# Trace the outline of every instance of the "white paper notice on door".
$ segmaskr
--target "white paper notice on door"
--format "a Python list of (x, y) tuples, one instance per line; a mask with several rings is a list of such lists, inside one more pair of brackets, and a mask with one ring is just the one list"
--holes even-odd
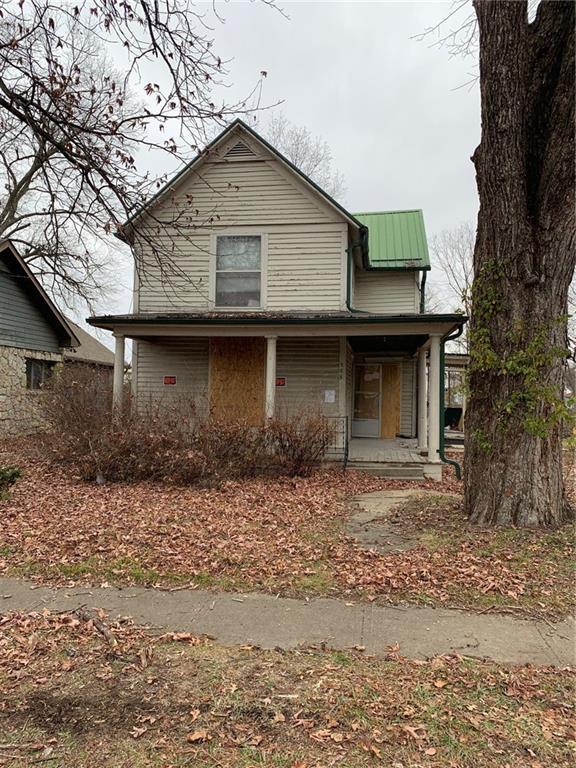
[(324, 402), (327, 403), (335, 403), (335, 390), (325, 390), (324, 393)]

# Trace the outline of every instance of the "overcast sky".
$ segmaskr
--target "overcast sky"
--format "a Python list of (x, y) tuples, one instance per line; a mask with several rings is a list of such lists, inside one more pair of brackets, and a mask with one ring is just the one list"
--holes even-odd
[[(450, 10), (452, 2), (402, 2), (301, 2), (281, 4), (289, 19), (261, 2), (217, 2), (217, 8), (225, 23), (219, 22), (212, 13), (212, 3), (197, 4), (206, 10), (206, 21), (214, 28), (215, 50), (228, 64), (231, 85), (228, 101), (245, 96), (257, 81), (261, 70), (267, 71), (262, 100), (265, 105), (283, 101), (279, 109), (292, 121), (306, 126), (330, 143), (335, 166), (344, 174), (347, 191), (344, 204), (352, 212), (414, 208), (423, 208), (428, 236), (476, 218), (477, 199), (471, 155), (479, 140), (479, 97), (477, 84), (467, 85), (474, 78), (475, 60), (451, 57), (430, 38), (420, 41), (412, 38), (442, 20)], [(100, 312), (130, 310), (129, 281), (124, 269), (121, 288), (101, 302)]]

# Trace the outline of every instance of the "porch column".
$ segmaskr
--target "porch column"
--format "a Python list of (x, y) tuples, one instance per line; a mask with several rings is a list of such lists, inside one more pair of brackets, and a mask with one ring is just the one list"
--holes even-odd
[(430, 461), (436, 462), (440, 460), (439, 454), (440, 440), (440, 359), (440, 335), (436, 334), (430, 336), (429, 382), (429, 426), (428, 449), (428, 457)]
[(125, 337), (120, 334), (114, 334), (115, 340), (115, 349), (113, 379), (113, 410), (117, 412), (121, 411), (122, 406), (123, 394), (124, 365), (125, 343)]
[(428, 448), (428, 412), (427, 369), (427, 352), (424, 348), (418, 351), (418, 443), (418, 448), (420, 452), (425, 452)]
[(266, 366), (266, 388), (265, 415), (267, 419), (273, 418), (275, 413), (276, 372), (276, 360), (277, 336), (266, 336), (267, 345)]

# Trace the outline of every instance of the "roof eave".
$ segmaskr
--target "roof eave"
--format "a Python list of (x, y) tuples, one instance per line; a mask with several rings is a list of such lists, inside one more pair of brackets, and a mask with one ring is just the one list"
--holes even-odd
[(318, 194), (322, 197), (343, 216), (347, 219), (349, 223), (360, 231), (367, 228), (333, 198), (259, 134), (238, 117), (216, 137), (194, 158), (188, 163), (148, 201), (126, 220), (122, 229), (115, 234), (120, 240), (129, 244), (130, 240), (123, 230), (133, 226), (136, 220), (175, 185), (186, 173), (192, 170), (195, 165), (205, 160), (208, 154), (227, 138), (234, 129), (240, 127), (246, 131), (254, 138), (262, 144), (292, 171), (296, 174)]
[(94, 316), (87, 319), (88, 323), (95, 327), (103, 327), (115, 325), (233, 325), (280, 325), (323, 324), (392, 323), (407, 323), (413, 322), (417, 324), (432, 322), (453, 322), (458, 325), (463, 325), (469, 320), (467, 316), (460, 314), (444, 314), (422, 313), (420, 314), (388, 315), (363, 315), (300, 317), (240, 316), (225, 317), (201, 316), (190, 317), (175, 315), (152, 315), (144, 317), (138, 315)]
[(70, 339), (70, 345), (60, 345), (64, 349), (73, 348), (80, 345), (80, 341), (74, 333), (64, 317), (57, 308), (17, 250), (13, 243), (8, 239), (0, 240), (0, 252), (7, 248), (15, 260), (30, 281), (44, 305), (48, 310), (56, 322), (64, 332)]

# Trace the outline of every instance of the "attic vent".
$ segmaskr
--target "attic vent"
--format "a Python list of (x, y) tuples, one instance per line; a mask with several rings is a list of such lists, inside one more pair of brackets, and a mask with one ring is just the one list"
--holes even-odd
[(253, 157), (256, 155), (244, 142), (239, 141), (226, 153), (225, 157), (232, 159), (236, 158)]

